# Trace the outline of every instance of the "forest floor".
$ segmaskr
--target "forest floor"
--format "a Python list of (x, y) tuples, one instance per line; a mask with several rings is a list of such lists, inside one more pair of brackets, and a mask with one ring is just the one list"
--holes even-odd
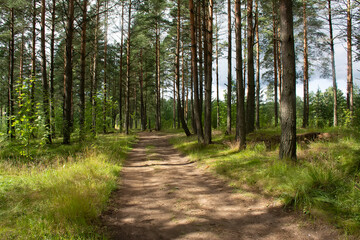
[(224, 181), (215, 176), (204, 167), (200, 167), (185, 156), (179, 153), (169, 142), (170, 134), (140, 133), (138, 142), (128, 156), (122, 171), (119, 189), (113, 192), (108, 209), (101, 216), (102, 228), (106, 235), (111, 239), (243, 239), (337, 239), (341, 238), (337, 231), (325, 224), (317, 223), (292, 211), (286, 211), (279, 201), (273, 198), (268, 198), (256, 191), (238, 192)]

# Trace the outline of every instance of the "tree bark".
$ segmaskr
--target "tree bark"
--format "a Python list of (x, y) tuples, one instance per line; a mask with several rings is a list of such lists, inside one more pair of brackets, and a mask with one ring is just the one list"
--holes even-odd
[(228, 0), (227, 4), (228, 10), (227, 8), (228, 18), (228, 74), (227, 93), (227, 130), (228, 134), (231, 134), (231, 102), (232, 82), (232, 35), (231, 18), (232, 20), (231, 11), (231, 0)]
[(80, 124), (80, 139), (84, 139), (85, 133), (85, 90), (86, 68), (86, 38), (87, 16), (87, 6), (88, 0), (84, 0), (83, 3), (83, 11), (81, 31), (81, 48), (80, 52), (81, 52), (80, 74), (80, 94), (79, 92), (80, 100), (80, 118), (79, 116)]
[(237, 118), (236, 135), (236, 139), (239, 143), (239, 149), (243, 149), (246, 148), (246, 131), (245, 120), (244, 87), (242, 73), (242, 49), (241, 26), (241, 4), (240, 0), (235, 0), (235, 26), (236, 34), (235, 32), (236, 38), (236, 76), (237, 98)]
[(127, 78), (126, 83), (126, 87), (125, 92), (126, 90), (125, 109), (125, 134), (127, 135), (129, 134), (129, 130), (130, 110), (129, 106), (130, 96), (130, 78), (131, 64), (130, 60), (131, 48), (131, 16), (132, 0), (129, 0), (129, 4), (128, 25), (128, 30), (127, 49), (127, 72), (126, 74)]
[(125, 3), (124, 5), (125, 0), (122, 0), (122, 4), (121, 23), (121, 34), (120, 53), (120, 60), (119, 87), (119, 124), (120, 132), (122, 132), (123, 126), (123, 118), (122, 109), (123, 103), (122, 99), (123, 87), (123, 54), (124, 36), (124, 13)]
[[(35, 93), (36, 63), (36, 13), (37, 15), (36, 6), (36, 0), (33, 0), (33, 10), (32, 15), (33, 13), (32, 20), (32, 47), (31, 66), (31, 77), (30, 96), (30, 104), (31, 108), (30, 113), (30, 121), (31, 125), (33, 125), (35, 120)], [(32, 132), (32, 137), (35, 137), (33, 133)]]
[(260, 48), (259, 29), (259, 17), (258, 0), (256, 0), (255, 3), (255, 23), (256, 43), (256, 115), (255, 124), (257, 129), (260, 129)]
[(334, 41), (333, 32), (332, 19), (332, 15), (331, 0), (328, 0), (328, 20), (329, 24), (330, 40), (331, 60), (332, 70), (333, 90), (334, 105), (333, 110), (333, 126), (335, 126), (335, 128), (338, 124), (337, 113), (337, 87), (335, 58)]
[(205, 22), (203, 18), (202, 20), (202, 16), (205, 15), (205, 0), (200, 0), (202, 1), (198, 1), (198, 6), (197, 10), (198, 12), (197, 16), (198, 24), (198, 52), (199, 56), (198, 60), (199, 68), (199, 80), (198, 78), (199, 84), (199, 98), (200, 104), (199, 102), (200, 118), (202, 122), (203, 116), (203, 98), (204, 94), (203, 93), (204, 73), (204, 68), (205, 68), (204, 64), (203, 51), (205, 51), (205, 47), (203, 44), (203, 37), (205, 40)]
[(247, 0), (247, 29), (248, 35), (247, 33), (248, 51), (248, 59), (247, 57), (248, 65), (247, 75), (248, 83), (247, 108), (247, 114), (246, 112), (247, 120), (247, 130), (249, 133), (254, 131), (255, 127), (255, 92), (254, 69), (254, 56), (253, 45), (254, 39), (253, 16), (253, 0)]
[(211, 144), (211, 133), (212, 127), (211, 122), (211, 114), (212, 106), (211, 102), (212, 88), (212, 61), (213, 39), (213, 0), (208, 0), (208, 10), (206, 14), (206, 33), (205, 44), (206, 48), (205, 53), (205, 81), (205, 107), (204, 130), (204, 136), (205, 144)]
[(279, 126), (278, 125), (278, 67), (277, 69), (278, 62), (277, 53), (278, 55), (277, 42), (277, 35), (276, 31), (277, 27), (276, 14), (276, 4), (275, 6), (276, 1), (274, 0), (273, 1), (273, 44), (274, 64), (274, 109), (274, 113), (275, 127)]
[(50, 126), (50, 110), (49, 93), (49, 89), (47, 77), (46, 58), (46, 47), (45, 22), (45, 13), (46, 9), (45, 0), (41, 0), (41, 60), (42, 58), (41, 67), (42, 76), (43, 96), (43, 106), (45, 122), (45, 134), (46, 140), (45, 140), (47, 144), (51, 144), (52, 142)]
[(198, 142), (200, 143), (204, 143), (204, 138), (201, 119), (200, 110), (198, 83), (197, 59), (197, 52), (196, 48), (197, 48), (195, 32), (195, 23), (194, 19), (195, 17), (193, 0), (189, 0), (190, 22), (190, 27), (191, 45), (191, 49), (192, 69), (192, 73), (194, 92), (194, 114), (196, 126), (196, 129), (198, 137)]
[(56, 0), (53, 0), (52, 9), (51, 33), (50, 54), (50, 102), (51, 132), (52, 138), (56, 138), (55, 123), (55, 97), (54, 76), (54, 69), (55, 49), (55, 29), (56, 9)]
[(63, 141), (64, 144), (69, 144), (70, 142), (71, 129), (72, 123), (71, 124), (72, 102), (72, 86), (73, 82), (72, 63), (72, 43), (73, 39), (74, 21), (74, 0), (69, 0), (68, 14), (68, 18), (66, 34), (66, 67), (65, 71), (64, 100), (64, 128), (63, 132), (64, 136)]
[(146, 130), (146, 119), (145, 112), (143, 88), (143, 49), (141, 49), (140, 52), (140, 85), (140, 112), (141, 126), (141, 130), (144, 131)]
[(306, 12), (307, 4), (307, 0), (303, 0), (303, 32), (304, 52), (303, 58), (304, 68), (304, 77), (303, 81), (304, 87), (304, 97), (303, 102), (304, 100), (303, 117), (303, 122), (302, 127), (304, 128), (308, 127), (309, 115), (309, 74), (308, 51), (307, 32), (308, 34), (307, 23), (307, 10)]
[(155, 43), (156, 59), (156, 110), (155, 119), (156, 117), (155, 125), (155, 129), (156, 131), (160, 131), (161, 126), (160, 125), (160, 114), (161, 116), (160, 107), (160, 101), (161, 97), (160, 88), (160, 76), (159, 67), (160, 69), (159, 62), (159, 57), (160, 59), (159, 53), (160, 43), (159, 24), (157, 21), (156, 24), (155, 28), (156, 34), (156, 40), (155, 38), (156, 44)]
[(107, 53), (108, 35), (107, 37), (108, 31), (108, 1), (106, 0), (105, 3), (105, 23), (104, 42), (104, 74), (103, 85), (104, 83), (103, 89), (103, 93), (104, 97), (103, 102), (103, 133), (106, 133), (107, 131), (107, 125), (106, 121), (107, 115), (107, 93), (108, 89), (107, 76)]
[(288, 158), (291, 159), (296, 160), (296, 80), (295, 59), (293, 23), (292, 0), (280, 0), (280, 13), (281, 35), (281, 47), (283, 66), (283, 81), (280, 110), (281, 118), (281, 134), (279, 154), (280, 159)]
[(91, 99), (92, 103), (92, 126), (91, 128), (93, 135), (96, 135), (96, 123), (97, 113), (96, 109), (97, 105), (97, 84), (98, 80), (97, 69), (97, 65), (98, 61), (97, 57), (98, 51), (98, 33), (99, 29), (100, 13), (100, 0), (97, 0), (96, 11), (96, 18), (95, 29), (94, 36), (95, 34), (94, 41), (94, 47), (93, 64), (93, 68), (92, 89)]
[(351, 8), (351, 0), (347, 0), (347, 104), (348, 108), (350, 111), (351, 119), (353, 115), (353, 76), (352, 55), (352, 29)]
[[(180, 35), (181, 17), (180, 19), (181, 0), (177, 0), (177, 36), (176, 51), (175, 76), (176, 80), (177, 92), (177, 101), (178, 115), (179, 119), (181, 122), (182, 127), (186, 135), (189, 136), (191, 135), (184, 118), (184, 111), (182, 108), (180, 94)], [(184, 83), (183, 81), (183, 85), (184, 87)], [(184, 92), (183, 90), (183, 94), (184, 96)]]
[[(217, 112), (217, 118), (216, 124), (218, 130), (220, 127), (220, 111), (219, 92), (219, 35), (218, 16), (218, 12), (215, 13), (216, 19), (216, 24), (215, 22), (216, 28), (216, 94)], [(230, 132), (231, 130), (231, 109), (230, 111)], [(230, 109), (231, 107), (231, 101), (230, 103)], [(231, 75), (230, 78), (231, 80)], [(231, 70), (231, 67), (230, 68)], [(230, 95), (231, 97), (231, 94)]]
[(10, 8), (10, 34), (9, 55), (9, 76), (8, 97), (8, 130), (10, 138), (11, 139), (15, 139), (15, 126), (13, 126), (13, 119), (15, 114), (14, 103), (15, 102), (14, 97), (14, 74), (15, 60), (14, 56), (15, 50), (15, 26), (14, 8)]

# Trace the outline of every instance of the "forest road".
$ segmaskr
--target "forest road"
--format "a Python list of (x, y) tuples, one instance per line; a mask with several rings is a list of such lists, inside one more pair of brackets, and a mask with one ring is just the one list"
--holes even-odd
[(186, 157), (178, 153), (168, 141), (169, 136), (151, 133), (141, 133), (138, 142), (129, 154), (122, 171), (119, 189), (114, 192), (111, 198), (109, 207), (101, 216), (102, 229), (110, 239), (138, 240), (183, 239), (229, 240), (244, 239), (272, 239), (276, 240), (287, 239), (339, 239), (337, 232), (321, 225), (306, 224), (292, 213), (285, 212), (281, 206), (276, 206), (273, 201), (256, 194), (238, 193), (225, 182), (205, 170), (198, 167)]

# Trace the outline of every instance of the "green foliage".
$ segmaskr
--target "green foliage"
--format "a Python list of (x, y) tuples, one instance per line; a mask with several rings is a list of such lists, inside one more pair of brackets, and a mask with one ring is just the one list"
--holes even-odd
[[(0, 161), (0, 239), (103, 239), (103, 235), (99, 234), (96, 220), (106, 205), (111, 192), (115, 187), (122, 162), (135, 139), (134, 136), (125, 136), (117, 134), (99, 136), (97, 140), (83, 143), (77, 142), (70, 146), (65, 146), (55, 143), (56, 146), (45, 146), (33, 154), (34, 159), (31, 163), (25, 164), (14, 160), (23, 157), (19, 155), (8, 158), (2, 154)], [(38, 157), (42, 162), (34, 163)]]
[[(256, 142), (257, 136), (270, 139), (279, 134), (279, 129), (264, 129), (256, 132), (248, 137), (248, 145), (246, 150), (239, 152), (235, 143), (230, 143), (222, 134), (214, 137), (215, 144), (204, 146), (198, 144), (195, 136), (191, 138), (177, 137), (170, 141), (181, 151), (189, 155), (192, 159), (197, 160), (202, 164), (209, 166), (212, 171), (224, 176), (231, 181), (233, 185), (245, 191), (249, 185), (262, 191), (262, 192), (280, 199), (285, 206), (292, 207), (302, 210), (306, 214), (322, 217), (334, 223), (348, 233), (359, 233), (360, 227), (360, 187), (359, 183), (360, 171), (360, 141), (359, 134), (351, 129), (336, 128), (326, 130), (333, 137), (326, 141), (320, 141), (298, 146), (298, 162), (294, 163), (286, 161), (278, 160), (278, 148), (269, 150), (263, 142)], [(306, 132), (305, 129), (298, 132)]]

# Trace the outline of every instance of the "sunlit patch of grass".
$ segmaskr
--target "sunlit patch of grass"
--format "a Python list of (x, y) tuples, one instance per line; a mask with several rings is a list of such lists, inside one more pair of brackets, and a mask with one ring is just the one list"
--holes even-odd
[[(265, 144), (250, 142), (246, 150), (238, 151), (236, 144), (218, 135), (219, 139), (215, 145), (203, 146), (198, 144), (196, 137), (187, 138), (179, 136), (171, 141), (177, 148), (202, 164), (209, 166), (212, 171), (226, 178), (237, 188), (252, 186), (266, 194), (280, 199), (285, 206), (291, 206), (302, 211), (306, 214), (325, 218), (348, 233), (360, 233), (360, 142), (356, 131), (336, 128), (326, 130), (334, 136), (327, 140), (321, 140), (298, 146), (298, 162), (278, 160), (278, 148), (270, 150), (266, 148)], [(278, 134), (279, 129), (269, 129), (255, 132), (250, 138), (259, 135), (264, 135), (271, 137)], [(308, 132), (326, 132), (312, 129)], [(306, 133), (302, 128), (301, 132)], [(222, 140), (225, 144), (220, 144)]]
[[(81, 143), (81, 148), (76, 143), (72, 145), (76, 149), (81, 150), (72, 152), (71, 145), (66, 149), (70, 150), (66, 157), (59, 155), (58, 158), (51, 159), (52, 153), (44, 153), (43, 157), (47, 161), (23, 164), (13, 163), (8, 159), (1, 159), (0, 164), (0, 239), (100, 239), (104, 238), (97, 233), (96, 221), (101, 212), (105, 207), (111, 192), (115, 188), (122, 162), (135, 139), (134, 135), (129, 137), (117, 134), (102, 135), (92, 142)], [(62, 152), (54, 147), (50, 150)]]

